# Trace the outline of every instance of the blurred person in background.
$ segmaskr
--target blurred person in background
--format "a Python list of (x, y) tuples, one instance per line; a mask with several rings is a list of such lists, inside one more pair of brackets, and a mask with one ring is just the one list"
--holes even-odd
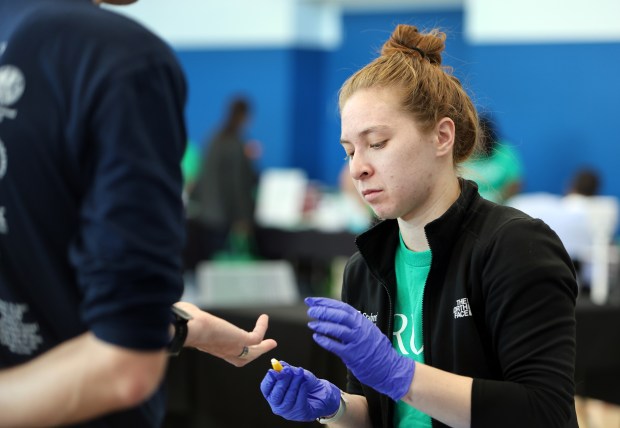
[(496, 203), (502, 203), (520, 192), (522, 187), (522, 167), (520, 157), (511, 144), (503, 140), (499, 134), (495, 123), (492, 117), (488, 115), (481, 115), (479, 120), (482, 140), (482, 149), (461, 166), (462, 170), (462, 176), (475, 181), (478, 185), (479, 192), (482, 197)]
[(599, 173), (595, 170), (591, 168), (580, 168), (573, 176), (569, 184), (566, 194), (566, 196), (573, 196), (575, 195), (588, 197), (598, 195), (600, 189), (601, 181)]
[(604, 218), (597, 220), (592, 219), (593, 203), (599, 192), (601, 181), (599, 173), (595, 169), (585, 167), (576, 170), (571, 177), (564, 194), (559, 194), (544, 192), (521, 193), (507, 200), (505, 204), (520, 210), (535, 218), (541, 219), (557, 233), (574, 264), (578, 275), (581, 296), (588, 296), (591, 284), (593, 247), (595, 242), (596, 226), (604, 224)]
[(556, 221), (562, 225), (556, 227), (551, 218), (549, 223), (559, 235), (572, 258), (576, 268), (580, 282), (580, 291), (584, 297), (590, 294), (592, 275), (592, 256), (594, 241), (594, 232), (589, 214), (591, 199), (599, 194), (601, 179), (599, 173), (591, 168), (580, 168), (572, 176), (565, 195), (561, 200), (561, 204)]
[(342, 301), (321, 297), (306, 298), (314, 341), (339, 357), (348, 369), (346, 391), (300, 367), (283, 362), (283, 371), (268, 370), (260, 387), (273, 412), (292, 421), (315, 421), (335, 427), (537, 427), (577, 427), (574, 403), (575, 313), (577, 286), (571, 261), (557, 236), (544, 223), (510, 207), (499, 205), (480, 197), (475, 183), (458, 176), (458, 165), (467, 160), (479, 142), (477, 111), (459, 81), (441, 65), (446, 35), (437, 30), (422, 34), (414, 26), (398, 25), (383, 47), (381, 56), (351, 76), (340, 89), (341, 143), (349, 159), (349, 170), (358, 192), (383, 221), (356, 238), (358, 252), (351, 257), (344, 271)]
[(194, 186), (200, 170), (201, 154), (200, 150), (195, 142), (191, 140), (188, 140), (186, 149), (182, 159), (181, 165), (184, 183), (184, 188), (183, 195), (186, 202), (187, 202), (188, 196), (191, 192)]
[(251, 117), (251, 107), (247, 98), (237, 97), (230, 102), (224, 122), (206, 144), (199, 173), (189, 197), (189, 216), (200, 224), (204, 245), (202, 258), (211, 260), (219, 251), (251, 251), (253, 239), (255, 202), (258, 177), (253, 164), (254, 160), (261, 154), (257, 143), (246, 141), (244, 133)]
[[(187, 139), (183, 117), (186, 94), (185, 78), (173, 52), (162, 40), (135, 22), (96, 5), (90, 0), (0, 0), (0, 427), (20, 427), (74, 425), (89, 427), (159, 427), (166, 409), (162, 383), (169, 355), (178, 353), (183, 346), (194, 347), (241, 367), (277, 345), (272, 339), (263, 339), (267, 326), (267, 315), (260, 316), (254, 330), (249, 333), (188, 303), (177, 302), (182, 293), (181, 255), (184, 239), (181, 161)], [(133, 2), (119, 0), (106, 3), (124, 4)]]

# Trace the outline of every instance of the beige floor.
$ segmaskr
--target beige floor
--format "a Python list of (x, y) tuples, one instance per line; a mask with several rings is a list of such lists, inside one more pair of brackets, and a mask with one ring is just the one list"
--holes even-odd
[(579, 426), (581, 428), (620, 428), (620, 406), (611, 404), (598, 400), (583, 398), (577, 398), (576, 403)]

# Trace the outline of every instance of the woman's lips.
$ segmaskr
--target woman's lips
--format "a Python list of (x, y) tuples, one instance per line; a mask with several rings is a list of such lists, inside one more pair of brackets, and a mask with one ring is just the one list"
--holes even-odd
[(371, 203), (378, 198), (381, 192), (380, 190), (376, 189), (368, 189), (370, 190), (366, 190), (362, 191), (362, 195), (365, 201)]

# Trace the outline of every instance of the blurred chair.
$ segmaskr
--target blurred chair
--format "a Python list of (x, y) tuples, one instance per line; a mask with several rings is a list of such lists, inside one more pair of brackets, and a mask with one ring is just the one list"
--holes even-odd
[(611, 250), (611, 245), (618, 223), (618, 202), (617, 198), (608, 196), (594, 196), (586, 198), (585, 209), (588, 221), (588, 227), (592, 236), (591, 257), (590, 262), (592, 267), (590, 291), (591, 300), (595, 303), (601, 304), (606, 303), (609, 295), (610, 281), (610, 266), (617, 266), (617, 252)]

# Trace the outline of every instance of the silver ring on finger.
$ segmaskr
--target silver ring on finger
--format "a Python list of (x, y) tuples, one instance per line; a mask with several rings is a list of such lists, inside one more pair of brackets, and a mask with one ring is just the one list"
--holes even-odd
[(238, 358), (243, 358), (247, 357), (247, 356), (249, 352), (249, 348), (246, 346), (244, 346), (242, 351), (238, 356)]

